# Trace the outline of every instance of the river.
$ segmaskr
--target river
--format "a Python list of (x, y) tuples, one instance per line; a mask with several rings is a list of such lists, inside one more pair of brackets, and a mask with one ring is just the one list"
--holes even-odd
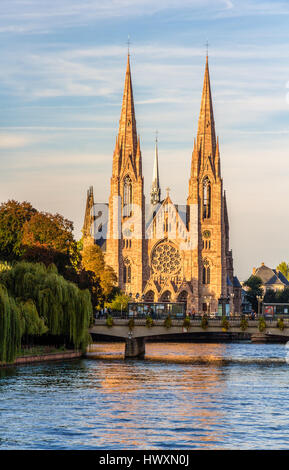
[(102, 343), (95, 346), (94, 357), (72, 361), (34, 364), (0, 369), (0, 449), (197, 449), (289, 449), (289, 366), (285, 359), (287, 350), (280, 344), (254, 344), (241, 342), (216, 344), (168, 343), (147, 343), (145, 360), (123, 360), (123, 343)]

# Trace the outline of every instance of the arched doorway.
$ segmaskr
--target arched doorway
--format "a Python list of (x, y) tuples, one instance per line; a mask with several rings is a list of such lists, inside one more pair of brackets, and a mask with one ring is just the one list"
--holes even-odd
[(178, 302), (180, 302), (184, 303), (184, 309), (186, 313), (187, 307), (187, 301), (188, 295), (187, 291), (183, 291), (179, 294), (178, 298)]
[(152, 290), (148, 291), (145, 295), (144, 300), (147, 302), (154, 302), (154, 295), (155, 295), (153, 291)]
[(160, 301), (163, 302), (171, 302), (171, 292), (167, 290), (167, 291), (164, 292), (161, 297)]

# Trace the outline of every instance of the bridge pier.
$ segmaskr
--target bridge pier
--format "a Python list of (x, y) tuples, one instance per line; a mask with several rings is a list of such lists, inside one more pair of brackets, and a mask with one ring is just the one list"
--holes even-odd
[(125, 343), (125, 358), (135, 358), (133, 357), (143, 358), (145, 354), (145, 338), (143, 337), (139, 337), (135, 338), (126, 338)]

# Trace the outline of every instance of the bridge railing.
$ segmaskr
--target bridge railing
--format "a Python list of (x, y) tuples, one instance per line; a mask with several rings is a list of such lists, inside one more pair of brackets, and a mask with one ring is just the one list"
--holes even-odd
[[(95, 317), (95, 320), (106, 320), (109, 315), (116, 320), (128, 320), (132, 319), (136, 320), (141, 320), (145, 321), (148, 316), (155, 320), (160, 320), (164, 321), (168, 316), (167, 314), (157, 313), (153, 313), (149, 315), (141, 314), (137, 313), (131, 316), (128, 312), (110, 312), (110, 313), (99, 315)], [(169, 314), (171, 320), (175, 321), (177, 320), (181, 322), (186, 318), (189, 318), (191, 326), (200, 326), (201, 320), (202, 322), (203, 315), (199, 314), (189, 316), (185, 316), (182, 314)], [(241, 321), (244, 317), (244, 315), (235, 315), (231, 317), (226, 317), (229, 322), (230, 326), (235, 327), (239, 327)], [(207, 317), (209, 325), (214, 326), (220, 326), (222, 323), (222, 317), (218, 316), (209, 316)], [(245, 317), (248, 323), (248, 326), (257, 326), (259, 323), (259, 319), (257, 316), (254, 320), (249, 317)], [(277, 318), (265, 318), (266, 323), (267, 327), (271, 327), (276, 325)], [(289, 318), (284, 319), (287, 325)]]

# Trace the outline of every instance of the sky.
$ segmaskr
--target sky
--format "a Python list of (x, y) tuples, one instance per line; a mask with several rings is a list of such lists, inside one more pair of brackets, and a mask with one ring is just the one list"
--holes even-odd
[(266, 0), (107, 0), (0, 0), (0, 203), (12, 199), (30, 201), (37, 209), (61, 214), (74, 222), (75, 238), (80, 238), (88, 187), (92, 185), (96, 202), (108, 202), (112, 160), (120, 113), (126, 66), (127, 40), (129, 34), (132, 77), (138, 133), (140, 134), (146, 197), (149, 193), (153, 168), (155, 133), (158, 129), (160, 178), (163, 195), (167, 186), (171, 188), (170, 197), (175, 203), (184, 204), (187, 196), (193, 140), (196, 135), (204, 72), (207, 40), (209, 44), (209, 63), (216, 129), (220, 144), (222, 177), (227, 197), (230, 225), (230, 242), (233, 253), (236, 275), (243, 281), (263, 262), (274, 269), (283, 259), (289, 262), (288, 243), (289, 220), (288, 216), (289, 134), (289, 2)]

